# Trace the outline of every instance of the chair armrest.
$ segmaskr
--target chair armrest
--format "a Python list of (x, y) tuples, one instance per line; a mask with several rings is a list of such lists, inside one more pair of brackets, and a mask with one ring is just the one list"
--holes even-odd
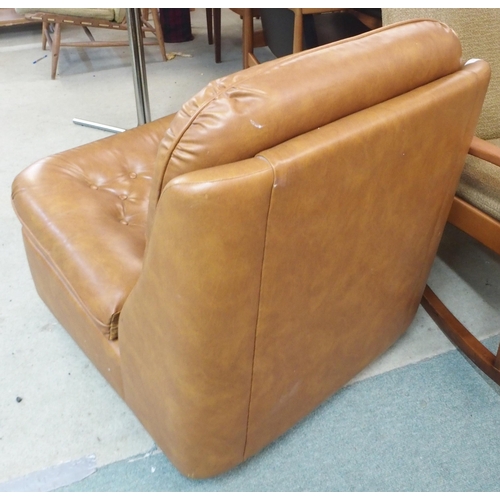
[(120, 320), (120, 349), (126, 401), (145, 425), (155, 441), (184, 474), (202, 478), (217, 474), (239, 463), (245, 452), (252, 375), (268, 214), (274, 178), (271, 166), (263, 158), (252, 158), (237, 163), (189, 172), (170, 181), (159, 200), (140, 278), (124, 306)]
[(469, 154), (476, 157), (489, 162), (495, 165), (500, 167), (500, 148), (493, 144), (477, 137), (473, 137), (469, 150)]

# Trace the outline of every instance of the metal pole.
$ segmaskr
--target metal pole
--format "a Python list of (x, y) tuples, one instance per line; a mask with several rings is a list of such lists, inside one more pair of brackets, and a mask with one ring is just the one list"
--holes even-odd
[(141, 13), (140, 9), (127, 9), (127, 16), (129, 39), (132, 55), (132, 64), (137, 111), (138, 124), (142, 125), (150, 121), (150, 110), (147, 83), (142, 28), (141, 17)]
[[(138, 125), (142, 125), (151, 121), (149, 99), (147, 84), (145, 59), (144, 52), (141, 13), (140, 9), (135, 9), (127, 8), (127, 28), (132, 56), (132, 65), (137, 113), (138, 121)], [(109, 132), (116, 133), (125, 131), (125, 129), (80, 119), (74, 118), (73, 123), (77, 125), (85, 126)]]
[(74, 117), (73, 122), (73, 123), (77, 125), (84, 126), (97, 129), (102, 130), (107, 132), (116, 133), (124, 132), (127, 129), (102, 124), (81, 119), (75, 118)]

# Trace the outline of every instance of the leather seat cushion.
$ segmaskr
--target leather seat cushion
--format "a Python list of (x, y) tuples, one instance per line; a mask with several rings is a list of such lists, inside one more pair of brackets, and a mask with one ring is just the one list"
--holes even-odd
[[(20, 173), (14, 181), (12, 194), (14, 208), (23, 225), (24, 234), (33, 249), (58, 278), (62, 290), (58, 294), (61, 300), (67, 300), (68, 304), (78, 304), (99, 331), (111, 340), (116, 339), (118, 318), (123, 304), (137, 280), (141, 270), (146, 240), (146, 217), (151, 183), (158, 144), (171, 120), (170, 116), (128, 131), (48, 157), (35, 163)], [(65, 314), (74, 316), (73, 305), (68, 305)]]

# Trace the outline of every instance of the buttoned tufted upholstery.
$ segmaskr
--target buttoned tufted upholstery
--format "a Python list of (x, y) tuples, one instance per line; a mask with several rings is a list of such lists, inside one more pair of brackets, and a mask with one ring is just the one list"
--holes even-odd
[(345, 41), (272, 61), (214, 82), (183, 106), (178, 114), (37, 162), (15, 177), (12, 201), (22, 224), (27, 256), (38, 292), (54, 314), (128, 404), (175, 466), (189, 478), (216, 475), (249, 458), (308, 414), (398, 339), (414, 318), (433, 261), (489, 80), (489, 66), (482, 60), (463, 67), (459, 40), (446, 25), (424, 20), (385, 28)]
[[(16, 209), (21, 217), (25, 214), (30, 214), (31, 220), (25, 222), (30, 229), (30, 239), (35, 240), (46, 255), (52, 256), (54, 271), (59, 274), (99, 330), (110, 340), (117, 339), (117, 318), (125, 299), (139, 276), (144, 252), (147, 203), (158, 143), (172, 118), (168, 117), (148, 125), (138, 137), (131, 131), (99, 141), (91, 148), (83, 146), (75, 150), (63, 152), (35, 163), (29, 170), (29, 177), (36, 180), (36, 191), (41, 193), (42, 200), (37, 199), (33, 194), (23, 192), (27, 188), (14, 186)], [(31, 221), (40, 208), (36, 206), (44, 202), (43, 209), (43, 220), (50, 221), (50, 225), (42, 224), (30, 225)], [(136, 147), (130, 152), (127, 147), (132, 136)], [(66, 235), (71, 232), (80, 235), (73, 241), (68, 239)]]

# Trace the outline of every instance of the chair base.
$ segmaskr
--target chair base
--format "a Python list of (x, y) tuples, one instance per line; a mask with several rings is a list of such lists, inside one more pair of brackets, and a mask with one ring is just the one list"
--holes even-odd
[(429, 286), (426, 286), (421, 302), (422, 306), (441, 330), (456, 347), (473, 362), (476, 366), (496, 383), (500, 385), (500, 349), (496, 356), (491, 352), (459, 321), (436, 295)]
[[(500, 346), (496, 356), (482, 345), (480, 341), (453, 315), (433, 292), (427, 287), (421, 302), (424, 308), (450, 341), (482, 371), (495, 382), (500, 385)], [(448, 217), (448, 222), (494, 252), (500, 255), (500, 222), (472, 205), (463, 199), (455, 195)], [(498, 151), (495, 146), (474, 136), (469, 150), (469, 154), (498, 165)]]

